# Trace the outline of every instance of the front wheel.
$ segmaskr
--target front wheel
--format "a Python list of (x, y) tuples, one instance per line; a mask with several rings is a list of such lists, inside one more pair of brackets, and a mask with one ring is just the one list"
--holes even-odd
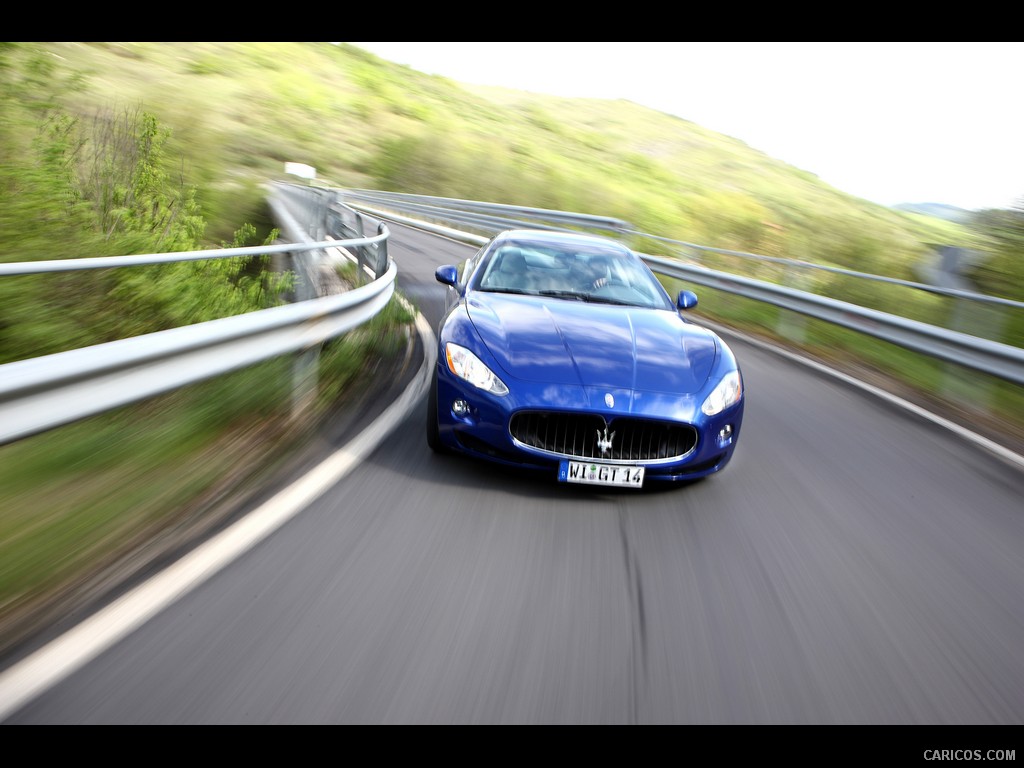
[(437, 453), (448, 453), (448, 449), (441, 443), (439, 435), (438, 418), (437, 375), (435, 372), (430, 385), (427, 403), (426, 430), (426, 437), (427, 443), (431, 450)]

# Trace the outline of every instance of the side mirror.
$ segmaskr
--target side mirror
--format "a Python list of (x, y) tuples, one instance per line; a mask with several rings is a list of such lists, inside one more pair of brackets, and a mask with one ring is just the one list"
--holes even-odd
[(688, 290), (681, 290), (677, 300), (677, 306), (679, 310), (687, 310), (697, 306), (698, 300), (696, 294)]
[(446, 265), (438, 268), (435, 272), (435, 277), (438, 282), (457, 288), (458, 278), (458, 270), (456, 266), (450, 265)]

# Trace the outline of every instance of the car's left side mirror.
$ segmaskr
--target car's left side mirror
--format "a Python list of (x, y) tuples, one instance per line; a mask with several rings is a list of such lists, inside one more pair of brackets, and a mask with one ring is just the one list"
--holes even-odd
[(436, 280), (441, 283), (453, 287), (457, 287), (458, 279), (458, 270), (456, 266), (450, 265), (438, 267), (435, 273)]
[(698, 301), (696, 294), (688, 290), (681, 290), (677, 300), (677, 306), (679, 310), (687, 310), (691, 309), (697, 305)]

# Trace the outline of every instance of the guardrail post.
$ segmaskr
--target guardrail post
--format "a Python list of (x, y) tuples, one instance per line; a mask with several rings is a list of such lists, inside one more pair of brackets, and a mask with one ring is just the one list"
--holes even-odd
[[(805, 315), (796, 312), (780, 310), (775, 330), (784, 338), (799, 345), (803, 345), (806, 341), (809, 318)], [(804, 270), (791, 265), (786, 267), (784, 274), (784, 284), (797, 290), (805, 291), (809, 289), (811, 282), (810, 278)]]
[[(999, 339), (1006, 321), (1005, 312), (999, 308), (954, 297), (951, 301), (948, 328), (982, 338)], [(993, 385), (973, 372), (951, 363), (946, 363), (942, 389), (943, 395), (972, 409), (987, 412), (991, 410), (993, 398)], [(981, 255), (965, 248), (945, 246), (933, 246), (937, 256), (935, 263), (923, 271), (928, 281), (937, 287), (965, 291), (974, 291), (975, 287), (965, 276), (966, 267)]]
[(314, 403), (318, 389), (319, 347), (298, 353), (293, 364), (292, 407), (292, 419), (297, 420)]
[[(386, 239), (379, 242), (376, 246), (376, 262), (374, 266), (374, 279), (379, 279), (386, 271), (388, 266), (389, 260), (387, 240)], [(377, 228), (377, 234), (382, 235), (386, 230), (384, 223), (380, 222)]]

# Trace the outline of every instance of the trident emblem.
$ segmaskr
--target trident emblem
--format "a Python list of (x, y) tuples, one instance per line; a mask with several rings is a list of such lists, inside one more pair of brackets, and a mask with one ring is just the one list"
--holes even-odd
[(609, 435), (607, 424), (602, 434), (602, 430), (597, 430), (597, 446), (603, 456), (604, 455), (608, 454), (611, 450), (615, 433), (613, 432)]

